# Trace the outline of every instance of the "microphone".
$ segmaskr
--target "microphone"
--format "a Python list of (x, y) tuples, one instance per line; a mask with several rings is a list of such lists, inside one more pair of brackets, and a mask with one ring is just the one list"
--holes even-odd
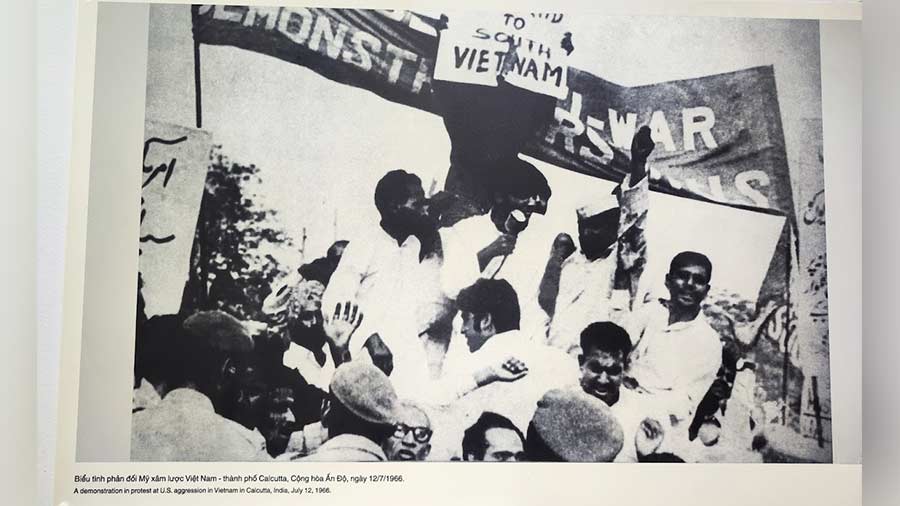
[(527, 215), (522, 211), (518, 209), (516, 209), (510, 212), (505, 223), (505, 226), (507, 233), (516, 236), (520, 233), (527, 227), (529, 219)]

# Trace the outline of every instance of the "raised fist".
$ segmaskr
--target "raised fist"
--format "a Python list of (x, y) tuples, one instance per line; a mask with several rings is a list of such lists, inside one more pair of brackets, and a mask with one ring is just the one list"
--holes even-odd
[(655, 143), (652, 138), (650, 128), (645, 125), (640, 128), (633, 137), (631, 148), (631, 155), (634, 160), (644, 162), (652, 152), (655, 146)]
[(561, 261), (567, 258), (577, 250), (573, 239), (568, 233), (561, 233), (556, 236), (553, 242), (551, 249), (551, 255)]

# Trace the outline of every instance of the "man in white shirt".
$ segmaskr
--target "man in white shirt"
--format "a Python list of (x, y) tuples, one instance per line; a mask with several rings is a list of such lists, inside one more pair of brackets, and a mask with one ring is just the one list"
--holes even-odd
[(578, 353), (578, 335), (590, 322), (613, 321), (621, 323), (631, 308), (646, 259), (646, 244), (644, 238), (648, 210), (649, 190), (646, 161), (655, 146), (647, 126), (638, 130), (632, 141), (630, 171), (615, 191), (617, 202), (597, 202), (577, 210), (580, 248), (576, 251), (571, 238), (566, 234), (560, 234), (554, 242), (540, 285), (538, 301), (549, 319), (547, 329), (548, 344), (573, 354)]
[(665, 283), (670, 293), (670, 299), (648, 303), (635, 313), (629, 334), (636, 340), (627, 374), (641, 392), (652, 395), (655, 404), (686, 429), (698, 405), (715, 379), (722, 362), (722, 345), (719, 335), (709, 324), (701, 313), (701, 304), (710, 289), (712, 264), (704, 254), (687, 251), (678, 254), (672, 259)]
[(494, 203), (489, 213), (467, 218), (450, 227), (440, 229), (443, 252), (441, 283), (446, 296), (452, 300), (463, 287), (471, 285), (478, 278), (508, 280), (519, 296), (522, 307), (522, 329), (533, 329), (543, 322), (543, 315), (536, 303), (540, 274), (534, 267), (534, 258), (542, 247), (535, 236), (529, 233), (528, 228), (534, 214), (545, 214), (552, 193), (546, 179), (536, 167), (521, 159), (513, 158), (495, 171)]
[[(563, 352), (535, 341), (519, 329), (520, 315), (518, 300), (515, 291), (506, 280), (479, 279), (476, 283), (460, 292), (457, 302), (463, 321), (462, 332), (469, 352), (447, 357), (441, 382), (443, 392), (448, 393), (442, 397), (451, 401), (441, 427), (436, 426), (436, 433), (441, 432), (441, 441), (458, 441), (463, 428), (472, 425), (484, 411), (489, 411), (508, 417), (521, 431), (527, 427), (537, 402), (548, 389), (565, 386), (577, 375), (576, 364)], [(434, 442), (436, 456), (447, 449)]]
[(375, 204), (381, 216), (380, 227), (364, 237), (352, 237), (322, 297), (325, 312), (349, 300), (365, 313), (365, 318), (350, 343), (349, 350), (354, 359), (364, 345), (375, 363), (384, 369), (398, 386), (420, 376), (421, 356), (428, 331), (444, 309), (439, 283), (440, 256), (438, 250), (437, 223), (428, 213), (428, 204), (419, 177), (401, 170), (387, 172), (375, 188)]
[(624, 433), (624, 446), (615, 458), (615, 462), (638, 462), (635, 443), (641, 423), (645, 418), (660, 419), (668, 424), (668, 419), (659, 413), (653, 411), (653, 404), (648, 401), (649, 397), (623, 386), (628, 360), (632, 347), (629, 335), (622, 327), (611, 322), (593, 322), (580, 333), (580, 352), (578, 359), (580, 370), (579, 384), (582, 391), (604, 402), (618, 421)]

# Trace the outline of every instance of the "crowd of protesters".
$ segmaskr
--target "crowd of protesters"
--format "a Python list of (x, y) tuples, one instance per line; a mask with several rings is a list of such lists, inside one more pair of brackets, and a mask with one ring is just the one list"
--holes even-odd
[(139, 322), (135, 367), (132, 460), (171, 461), (225, 461), (274, 460), (363, 461), (406, 460), (640, 462), (749, 462), (761, 460), (748, 407), (728, 401), (735, 362), (700, 310), (713, 278), (713, 265), (703, 253), (687, 251), (674, 255), (664, 281), (670, 297), (653, 301), (637, 291), (647, 256), (648, 179), (646, 161), (655, 146), (645, 126), (634, 135), (629, 172), (613, 193), (575, 210), (578, 238), (560, 233), (551, 244), (539, 245), (529, 239), (529, 224), (551, 206), (552, 190), (538, 168), (514, 155), (492, 163), (491, 177), (479, 182), (479, 200), (466, 203), (464, 192), (427, 198), (417, 176), (397, 169), (384, 175), (373, 190), (381, 227), (334, 244), (325, 256), (302, 266), (297, 273), (278, 281), (261, 307), (267, 318), (261, 331), (220, 310), (155, 317)]

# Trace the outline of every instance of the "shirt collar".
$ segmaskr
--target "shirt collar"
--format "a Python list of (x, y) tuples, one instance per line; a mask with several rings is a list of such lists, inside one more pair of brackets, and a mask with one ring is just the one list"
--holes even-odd
[[(689, 330), (694, 327), (701, 324), (704, 320), (702, 309), (693, 320), (685, 321), (681, 321), (670, 324), (666, 321), (665, 331), (678, 331)], [(668, 317), (668, 301), (664, 299), (658, 299), (659, 304), (664, 308), (667, 319)]]

